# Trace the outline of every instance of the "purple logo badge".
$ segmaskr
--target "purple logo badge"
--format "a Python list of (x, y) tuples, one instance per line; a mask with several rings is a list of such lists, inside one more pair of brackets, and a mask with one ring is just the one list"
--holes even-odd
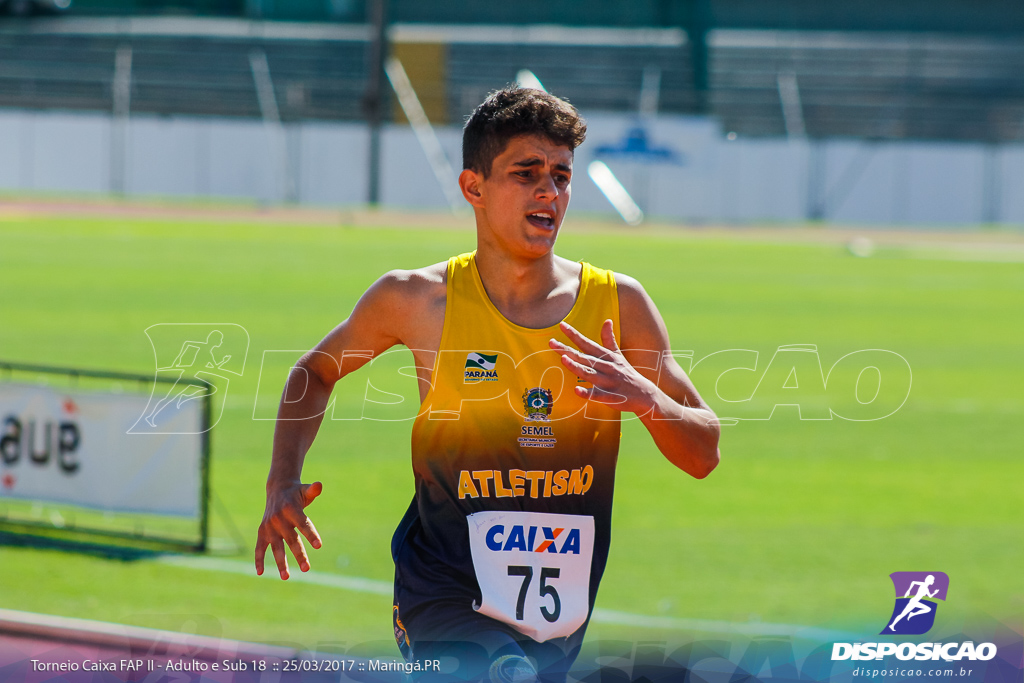
[(879, 635), (921, 635), (930, 630), (934, 623), (938, 605), (937, 600), (946, 600), (949, 583), (949, 576), (942, 572), (895, 572), (889, 575), (894, 585), (896, 598), (894, 609), (887, 625)]

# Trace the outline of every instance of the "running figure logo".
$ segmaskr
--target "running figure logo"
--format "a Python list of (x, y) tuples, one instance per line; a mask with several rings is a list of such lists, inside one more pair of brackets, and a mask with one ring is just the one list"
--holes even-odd
[(149, 403), (144, 412), (128, 432), (161, 434), (182, 433), (198, 433), (195, 425), (184, 424), (178, 417), (183, 406), (198, 399), (217, 396), (211, 410), (209, 429), (218, 422), (224, 406), (224, 400), (231, 378), (242, 376), (250, 338), (245, 329), (235, 324), (189, 324), (165, 323), (151, 326), (144, 331), (152, 344), (156, 363), (154, 388)]
[(896, 600), (892, 615), (880, 635), (921, 635), (930, 630), (934, 623), (938, 605), (935, 600), (945, 601), (949, 584), (949, 576), (942, 572), (894, 572), (890, 576), (895, 588)]

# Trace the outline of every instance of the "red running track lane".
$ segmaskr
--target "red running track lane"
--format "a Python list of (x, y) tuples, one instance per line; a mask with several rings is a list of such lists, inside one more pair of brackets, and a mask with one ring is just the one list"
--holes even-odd
[[(358, 681), (368, 683), (396, 683), (405, 680), (403, 674), (393, 671), (368, 671), (365, 659), (342, 659), (335, 655), (315, 655), (295, 648), (279, 647), (137, 627), (0, 609), (0, 683), (318, 683)], [(344, 671), (352, 666), (353, 661), (356, 671)]]

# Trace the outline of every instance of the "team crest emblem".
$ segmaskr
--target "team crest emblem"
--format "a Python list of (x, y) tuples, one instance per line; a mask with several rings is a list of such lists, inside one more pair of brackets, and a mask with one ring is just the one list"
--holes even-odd
[(491, 382), (498, 381), (498, 374), (495, 368), (498, 357), (498, 354), (488, 355), (477, 352), (472, 352), (467, 355), (464, 372), (464, 382), (469, 383), (482, 382)]
[(548, 421), (552, 411), (553, 403), (552, 392), (547, 389), (537, 387), (524, 391), (523, 398), (525, 415), (527, 421)]

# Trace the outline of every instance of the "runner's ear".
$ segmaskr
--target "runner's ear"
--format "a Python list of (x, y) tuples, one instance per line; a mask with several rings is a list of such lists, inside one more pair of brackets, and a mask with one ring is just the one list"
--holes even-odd
[(459, 176), (459, 184), (465, 200), (475, 207), (481, 207), (483, 196), (480, 185), (481, 176), (471, 169), (464, 169)]

